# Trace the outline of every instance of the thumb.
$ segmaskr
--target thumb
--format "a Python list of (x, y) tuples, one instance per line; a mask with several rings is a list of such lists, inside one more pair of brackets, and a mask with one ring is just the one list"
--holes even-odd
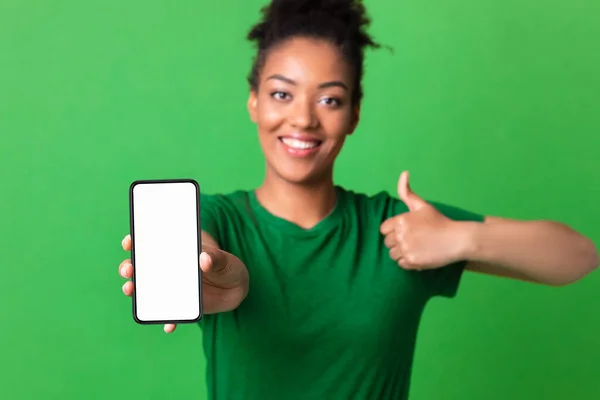
[(210, 250), (208, 251), (204, 250), (201, 254), (199, 259), (200, 265), (201, 270), (206, 273), (217, 273), (225, 269), (226, 263), (225, 257), (220, 250)]
[(406, 204), (410, 211), (416, 211), (421, 209), (427, 206), (428, 204), (427, 202), (412, 191), (409, 184), (409, 175), (408, 171), (404, 171), (400, 176), (398, 184), (398, 194), (401, 200)]

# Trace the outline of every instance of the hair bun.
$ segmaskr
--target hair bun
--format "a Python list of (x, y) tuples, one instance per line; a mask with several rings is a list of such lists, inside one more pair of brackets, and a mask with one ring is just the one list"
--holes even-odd
[(349, 29), (358, 30), (369, 22), (367, 18), (365, 9), (361, 2), (357, 0), (273, 0), (270, 10), (272, 14), (273, 20), (283, 21), (291, 18), (321, 20), (333, 19), (344, 25)]
[(364, 10), (356, 9), (361, 7), (360, 3), (353, 0), (273, 0), (271, 8), (272, 11), (285, 15), (321, 13), (330, 15), (331, 16), (346, 16), (353, 11), (361, 13)]
[(273, 0), (270, 4), (262, 8), (263, 19), (261, 23), (255, 25), (248, 35), (248, 40), (257, 41), (260, 47), (271, 42), (271, 38), (285, 36), (285, 33), (290, 31), (299, 32), (308, 26), (322, 25), (326, 29), (334, 29), (340, 32), (345, 32), (344, 37), (356, 41), (359, 46), (367, 46), (378, 47), (363, 30), (371, 23), (364, 6), (360, 0)]

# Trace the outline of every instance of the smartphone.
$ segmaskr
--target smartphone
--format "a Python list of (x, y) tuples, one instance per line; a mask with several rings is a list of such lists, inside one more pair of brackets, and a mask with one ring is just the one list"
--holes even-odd
[(202, 279), (199, 261), (201, 250), (200, 191), (198, 183), (192, 179), (173, 179), (171, 180), (137, 180), (131, 184), (129, 194), (130, 202), (130, 233), (132, 241), (131, 259), (134, 270), (132, 279), (134, 287), (132, 298), (134, 320), (140, 324), (190, 323), (199, 321), (202, 317)]

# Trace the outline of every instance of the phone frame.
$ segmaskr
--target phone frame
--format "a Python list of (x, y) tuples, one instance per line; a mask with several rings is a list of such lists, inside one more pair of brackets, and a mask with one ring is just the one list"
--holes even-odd
[[(203, 316), (202, 271), (199, 264), (199, 257), (202, 250), (201, 227), (200, 198), (200, 187), (196, 180), (187, 178), (180, 179), (153, 179), (137, 180), (131, 183), (129, 190), (129, 203), (130, 225), (131, 247), (131, 261), (133, 268), (132, 283), (133, 281), (134, 289), (132, 296), (132, 312), (135, 322), (142, 325), (171, 324), (182, 324), (199, 322)], [(197, 244), (198, 266), (199, 314), (198, 317), (191, 320), (172, 320), (150, 321), (140, 320), (137, 316), (136, 298), (135, 263), (135, 253), (134, 204), (133, 193), (135, 186), (146, 184), (168, 184), (171, 183), (191, 183), (195, 186), (196, 202), (196, 221), (198, 236)]]

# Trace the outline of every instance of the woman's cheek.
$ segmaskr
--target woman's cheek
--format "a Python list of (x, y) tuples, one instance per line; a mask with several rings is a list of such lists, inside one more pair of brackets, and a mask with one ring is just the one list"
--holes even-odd
[(284, 122), (285, 118), (282, 108), (272, 105), (267, 105), (259, 117), (259, 120), (263, 128), (270, 131), (278, 127)]

